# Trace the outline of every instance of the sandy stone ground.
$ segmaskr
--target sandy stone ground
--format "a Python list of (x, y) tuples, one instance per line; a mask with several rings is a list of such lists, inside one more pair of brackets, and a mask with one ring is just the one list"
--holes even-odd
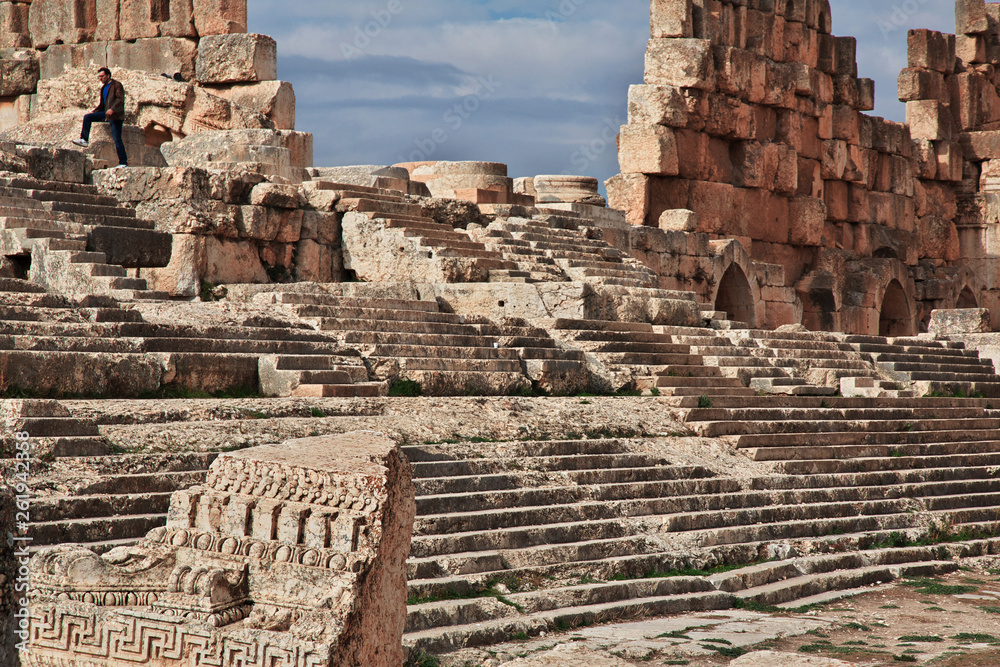
[(874, 667), (921, 664), (939, 667), (997, 667), (1000, 663), (1000, 557), (965, 560), (960, 571), (947, 576), (873, 587), (869, 592), (815, 609), (782, 613), (759, 613), (736, 610), (696, 613), (638, 622), (603, 625), (480, 649), (468, 650), (440, 658), (441, 667), (626, 667), (642, 665), (672, 665), (692, 667)]

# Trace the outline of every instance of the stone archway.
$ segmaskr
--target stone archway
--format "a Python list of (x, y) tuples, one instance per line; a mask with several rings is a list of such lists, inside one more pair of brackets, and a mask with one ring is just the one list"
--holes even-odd
[(750, 327), (756, 327), (757, 323), (755, 299), (748, 279), (742, 268), (738, 264), (732, 263), (724, 274), (719, 284), (715, 302), (715, 310), (726, 312), (731, 320), (747, 323)]
[(979, 307), (978, 302), (974, 294), (970, 288), (966, 286), (959, 295), (956, 304), (956, 309), (974, 309)]
[(898, 280), (892, 280), (886, 288), (883, 297), (879, 319), (879, 335), (888, 337), (907, 336), (914, 334), (913, 319), (910, 306), (910, 300)]

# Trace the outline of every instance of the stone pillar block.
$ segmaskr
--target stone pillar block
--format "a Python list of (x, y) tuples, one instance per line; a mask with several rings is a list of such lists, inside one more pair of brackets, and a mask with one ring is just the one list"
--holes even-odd
[(677, 175), (679, 167), (676, 141), (672, 129), (662, 126), (639, 126), (627, 125), (622, 127), (620, 138), (619, 155), (622, 174), (644, 174)]
[(193, 0), (193, 8), (195, 28), (199, 36), (233, 34), (239, 34), (247, 32), (247, 0)]
[(206, 84), (238, 83), (275, 80), (277, 76), (276, 67), (276, 41), (269, 36), (257, 34), (228, 34), (203, 37), (199, 43), (196, 76), (198, 82)]
[(713, 89), (715, 83), (713, 58), (710, 40), (670, 38), (672, 39), (651, 39), (648, 45), (645, 60), (645, 83), (653, 85), (671, 85), (683, 88)]
[(692, 20), (693, 8), (693, 0), (651, 0), (651, 38), (693, 37), (693, 24)]
[(268, 500), (259, 500), (256, 504), (252, 511), (251, 535), (255, 540), (264, 541), (269, 541), (274, 540), (277, 533), (277, 529), (278, 513), (283, 505), (280, 501)]

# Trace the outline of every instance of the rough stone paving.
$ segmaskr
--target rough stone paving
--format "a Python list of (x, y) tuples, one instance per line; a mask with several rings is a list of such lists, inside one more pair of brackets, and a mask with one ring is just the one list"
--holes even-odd
[[(1000, 89), (1000, 4), (958, 0), (955, 33), (911, 30), (898, 95), (908, 105), (905, 125), (873, 116), (873, 81), (858, 77), (855, 39), (835, 36), (826, 0), (653, 0), (644, 81), (632, 87), (607, 202), (587, 175), (512, 177), (504, 164), (470, 161), (341, 166), (314, 166), (311, 134), (295, 129), (295, 91), (276, 77), (276, 42), (246, 31), (246, 2), (236, 0), (0, 0), (0, 559), (0, 664), (46, 667), (256, 667), (641, 664), (830, 665), (912, 661), (949, 665), (995, 665), (996, 555), (1000, 550)], [(119, 170), (110, 131), (98, 124), (86, 150), (69, 145), (98, 92), (93, 71), (107, 65), (128, 91), (124, 137), (132, 167)], [(866, 615), (848, 619), (844, 599), (853, 598)], [(962, 612), (961, 629), (937, 616)], [(874, 609), (872, 591), (894, 603)]]

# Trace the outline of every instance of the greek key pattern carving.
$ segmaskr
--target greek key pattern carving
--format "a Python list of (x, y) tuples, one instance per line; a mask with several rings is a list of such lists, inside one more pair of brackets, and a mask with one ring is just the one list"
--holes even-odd
[(223, 492), (361, 511), (372, 512), (379, 508), (383, 488), (364, 489), (359, 488), (351, 481), (346, 484), (330, 473), (293, 466), (279, 465), (273, 463), (226, 457), (218, 459), (211, 467), (206, 482), (207, 487)]
[(329, 549), (318, 549), (296, 545), (290, 545), (274, 541), (266, 542), (216, 533), (187, 530), (169, 530), (165, 528), (156, 528), (147, 535), (146, 539), (152, 542), (216, 553), (225, 555), (244, 556), (259, 560), (267, 560), (345, 572), (359, 572), (370, 559), (360, 557), (358, 553), (347, 554)]
[(31, 626), (31, 650), (51, 651), (98, 660), (114, 666), (123, 665), (163, 664), (174, 661), (181, 667), (329, 667), (328, 647), (302, 642), (290, 642), (288, 646), (279, 646), (266, 642), (248, 640), (191, 627), (180, 622), (135, 617), (122, 614), (102, 623), (95, 614), (52, 608), (33, 611)]

